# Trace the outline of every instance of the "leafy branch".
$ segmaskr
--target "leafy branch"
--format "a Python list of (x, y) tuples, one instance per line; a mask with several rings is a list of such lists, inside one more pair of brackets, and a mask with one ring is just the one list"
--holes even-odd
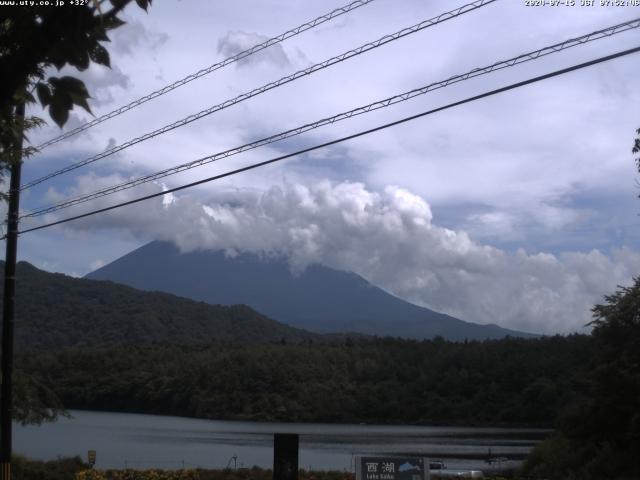
[[(96, 0), (89, 4), (70, 9), (62, 9), (49, 6), (34, 6), (28, 9), (12, 9), (10, 14), (0, 13), (0, 77), (4, 86), (0, 91), (0, 175), (18, 158), (34, 153), (33, 146), (21, 151), (19, 146), (26, 138), (23, 132), (44, 124), (44, 120), (33, 116), (23, 120), (16, 117), (16, 109), (19, 104), (40, 103), (48, 112), (50, 117), (61, 128), (68, 120), (70, 112), (76, 105), (91, 113), (89, 104), (90, 94), (83, 81), (72, 76), (49, 76), (51, 66), (59, 71), (67, 65), (74, 67), (80, 72), (85, 71), (92, 63), (111, 67), (110, 54), (103, 44), (110, 41), (108, 33), (126, 23), (116, 16), (133, 0), (110, 0), (111, 8), (104, 10), (105, 1)], [(135, 0), (137, 5), (146, 11), (152, 0)]]

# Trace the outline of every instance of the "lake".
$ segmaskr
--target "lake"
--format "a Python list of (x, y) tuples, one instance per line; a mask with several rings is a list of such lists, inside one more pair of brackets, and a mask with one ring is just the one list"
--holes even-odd
[(71, 410), (72, 419), (62, 418), (57, 422), (40, 426), (14, 426), (14, 451), (34, 459), (48, 460), (63, 456), (80, 456), (86, 460), (88, 450), (97, 450), (96, 468), (155, 468), (176, 469), (184, 467), (221, 468), (228, 466), (249, 467), (254, 465), (272, 468), (273, 456), (273, 433), (300, 433), (300, 468), (353, 470), (354, 455), (420, 455), (443, 460), (448, 469), (487, 469), (485, 461), (489, 453), (494, 457), (505, 457), (510, 459), (492, 467), (506, 468), (518, 465), (534, 445), (548, 435), (549, 430), (527, 429), (320, 424), (219, 421), (163, 416), (82, 411)]

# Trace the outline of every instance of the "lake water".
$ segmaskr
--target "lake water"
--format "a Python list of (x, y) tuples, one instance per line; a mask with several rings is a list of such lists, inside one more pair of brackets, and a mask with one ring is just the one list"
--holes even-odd
[(271, 423), (203, 420), (177, 417), (81, 411), (70, 411), (73, 418), (39, 426), (14, 426), (14, 451), (34, 459), (48, 460), (63, 456), (80, 456), (86, 460), (88, 449), (97, 450), (96, 468), (155, 468), (176, 469), (186, 467), (219, 468), (234, 465), (234, 455), (238, 467), (273, 467), (273, 433), (300, 433), (300, 460), (300, 468), (353, 470), (354, 455), (418, 455), (443, 460), (449, 469), (487, 469), (485, 461), (490, 449), (492, 457), (506, 457), (510, 459), (497, 466), (504, 468), (517, 466), (535, 444), (544, 438), (550, 431), (535, 429), (520, 429), (317, 424)]

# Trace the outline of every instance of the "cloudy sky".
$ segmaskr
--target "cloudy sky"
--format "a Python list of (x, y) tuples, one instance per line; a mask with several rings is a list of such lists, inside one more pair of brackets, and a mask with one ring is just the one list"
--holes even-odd
[[(640, 127), (640, 89), (636, 86), (640, 54), (630, 56), (438, 113), (415, 121), (233, 177), (65, 225), (22, 235), (18, 256), (46, 270), (80, 276), (154, 239), (171, 240), (184, 250), (217, 249), (287, 254), (294, 272), (314, 262), (355, 272), (404, 299), (471, 321), (543, 333), (585, 332), (592, 305), (640, 273), (639, 192), (631, 148), (635, 129)], [(638, 17), (640, 7), (526, 6), (524, 0), (499, 1), (303, 78), (26, 191), (21, 202), (25, 211), (205, 156), (536, 49)], [(277, 0), (216, 2), (190, 0), (155, 2), (147, 14), (132, 5), (125, 13), (126, 25), (112, 34), (112, 70), (95, 66), (81, 75), (93, 96), (92, 107), (97, 116), (340, 6), (346, 1)], [(450, 0), (376, 0), (370, 4), (236, 64), (213, 73), (64, 142), (48, 148), (26, 162), (22, 178), (27, 181), (378, 38), (464, 4)], [(158, 191), (334, 139), (553, 70), (640, 45), (640, 30), (634, 30), (438, 90), (398, 105), (371, 113), (80, 206), (24, 222), (25, 228)], [(54, 125), (31, 135), (36, 144), (61, 133)], [(65, 131), (91, 119), (90, 114), (75, 110)]]

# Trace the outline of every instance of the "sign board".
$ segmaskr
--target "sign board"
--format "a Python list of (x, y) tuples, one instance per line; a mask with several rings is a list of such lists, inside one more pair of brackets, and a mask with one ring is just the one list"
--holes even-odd
[(356, 459), (356, 480), (430, 480), (429, 461), (422, 457), (378, 457), (358, 456)]
[(96, 462), (96, 451), (94, 450), (89, 450), (88, 453), (88, 463), (93, 466)]

